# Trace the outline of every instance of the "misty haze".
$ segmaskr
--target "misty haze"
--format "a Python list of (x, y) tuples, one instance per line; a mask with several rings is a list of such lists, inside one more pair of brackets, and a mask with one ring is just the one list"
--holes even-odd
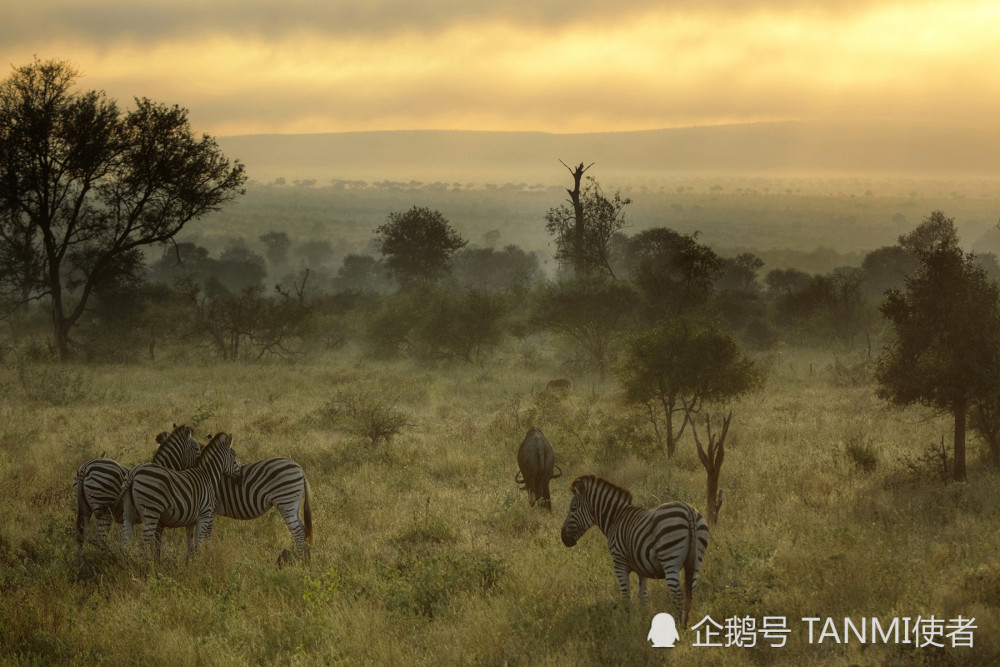
[(84, 8), (43, 0), (6, 12), (0, 34), (0, 202), (0, 664), (612, 665), (681, 664), (989, 665), (1000, 657), (1000, 146), (995, 49), (1000, 7), (984, 1), (837, 0), (810, 7), (778, 1), (675, 3), (538, 0), (528, 3), (265, 3), (106, 2)]

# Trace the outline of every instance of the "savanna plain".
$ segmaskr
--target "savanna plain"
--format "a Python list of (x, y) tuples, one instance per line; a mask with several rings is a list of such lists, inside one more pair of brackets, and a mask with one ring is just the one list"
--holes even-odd
[[(886, 325), (874, 318), (854, 336), (823, 340), (777, 334), (747, 352), (763, 371), (763, 385), (732, 403), (705, 406), (717, 433), (725, 410), (733, 409), (720, 479), (723, 501), (701, 569), (690, 621), (783, 618), (789, 631), (782, 647), (763, 637), (719, 647), (696, 646), (696, 631), (684, 629), (676, 648), (655, 650), (646, 639), (655, 613), (673, 610), (665, 581), (652, 579), (647, 601), (622, 602), (605, 538), (594, 527), (571, 549), (559, 539), (574, 477), (592, 472), (627, 488), (645, 508), (680, 499), (705, 512), (707, 477), (688, 429), (669, 458), (650, 425), (647, 407), (628, 402), (614, 374), (567, 363), (567, 345), (552, 332), (523, 330), (464, 360), (372, 357), (357, 336), (319, 333), (293, 354), (229, 355), (167, 336), (132, 340), (132, 351), (115, 359), (116, 338), (89, 341), (104, 358), (57, 363), (40, 336), (3, 341), (0, 378), (0, 664), (307, 664), (506, 665), (673, 664), (985, 665), (1000, 662), (1000, 475), (970, 431), (967, 482), (951, 482), (946, 469), (953, 419), (922, 407), (897, 408), (878, 398), (872, 368)], [(186, 562), (183, 530), (166, 530), (163, 563), (153, 564), (137, 542), (121, 546), (116, 524), (105, 547), (90, 541), (77, 553), (73, 473), (87, 460), (101, 455), (131, 466), (151, 459), (157, 433), (187, 423), (199, 435), (228, 431), (240, 462), (280, 456), (298, 461), (310, 482), (314, 542), (307, 558), (279, 564), (278, 555), (294, 545), (275, 510), (252, 522), (217, 517), (212, 539)], [(773, 268), (793, 265), (819, 244), (835, 265), (897, 240), (943, 199), (969, 241), (992, 242), (996, 198), (909, 191), (803, 194), (790, 187), (781, 196), (743, 186), (707, 182), (658, 190), (654, 224), (703, 233), (705, 241), (737, 251), (751, 246)], [(222, 249), (234, 234), (254, 239), (278, 227), (300, 241), (348, 232), (334, 248), (342, 255), (361, 251), (387, 211), (436, 200), (467, 238), (495, 237), (536, 249), (545, 244), (541, 213), (564, 193), (519, 189), (520, 208), (498, 204), (498, 191), (341, 189), (256, 188), (229, 216), (199, 224), (190, 241)], [(552, 481), (552, 510), (532, 505), (515, 482), (517, 447), (531, 425), (545, 432), (564, 475)], [(928, 646), (845, 634), (843, 622), (974, 619), (970, 646), (955, 646), (941, 634)], [(804, 618), (834, 619), (837, 635), (821, 637), (822, 621), (810, 631)], [(569, 391), (546, 391), (550, 379), (570, 378)], [(808, 237), (807, 218), (834, 234)], [(484, 221), (463, 227), (463, 211), (479, 211)], [(307, 220), (297, 231), (275, 211)]]
[[(543, 347), (530, 354), (513, 348), (486, 364), (432, 368), (410, 362), (365, 362), (346, 348), (299, 363), (234, 364), (186, 358), (117, 366), (47, 365), (3, 369), (0, 442), (4, 510), (0, 524), (0, 643), (5, 664), (81, 663), (134, 664), (645, 664), (677, 661), (689, 664), (986, 664), (1000, 656), (1000, 537), (996, 527), (1000, 473), (971, 456), (967, 484), (941, 482), (914, 462), (948, 427), (947, 419), (886, 407), (868, 383), (843, 382), (843, 369), (829, 350), (781, 348), (768, 356), (769, 381), (760, 393), (735, 405), (721, 485), (726, 494), (696, 588), (692, 619), (785, 616), (792, 631), (784, 647), (693, 648), (690, 630), (671, 651), (650, 649), (646, 636), (653, 613), (671, 609), (665, 582), (652, 580), (647, 604), (620, 602), (605, 540), (595, 527), (571, 550), (562, 545), (558, 532), (569, 503), (568, 480), (593, 472), (627, 487), (647, 508), (673, 498), (704, 506), (705, 474), (688, 435), (669, 461), (644, 429), (644, 415), (620, 404), (614, 383), (578, 376), (570, 392), (556, 396), (541, 389), (559, 368)], [(151, 458), (155, 434), (173, 421), (230, 433), (241, 461), (284, 455), (301, 463), (311, 484), (315, 541), (310, 558), (279, 569), (275, 556), (292, 541), (276, 513), (245, 523), (218, 517), (211, 543), (186, 564), (182, 530), (166, 531), (164, 563), (156, 567), (136, 548), (90, 545), (76, 555), (71, 479), (78, 464), (101, 453), (130, 465)], [(809, 643), (803, 617), (918, 617), (975, 618), (974, 648), (916, 648), (911, 644)], [(516, 447), (530, 424), (539, 425), (552, 443), (565, 478), (553, 481), (553, 512), (530, 506), (514, 482)], [(390, 401), (407, 422), (394, 438), (374, 444), (331, 419), (331, 399), (345, 387)]]

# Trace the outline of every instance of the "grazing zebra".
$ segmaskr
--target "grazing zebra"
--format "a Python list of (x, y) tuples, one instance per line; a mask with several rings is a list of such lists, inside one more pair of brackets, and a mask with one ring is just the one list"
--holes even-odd
[[(650, 511), (632, 504), (632, 493), (594, 475), (583, 475), (571, 483), (572, 500), (561, 533), (563, 543), (571, 548), (595, 522), (607, 538), (622, 596), (630, 599), (630, 572), (637, 572), (640, 598), (646, 596), (647, 578), (666, 579), (682, 626), (686, 626), (699, 569), (708, 544), (709, 532), (707, 524), (699, 512), (689, 505), (678, 501), (665, 503)], [(683, 567), (685, 574), (683, 598), (680, 585), (680, 572)]]
[[(77, 505), (77, 534), (78, 550), (82, 550), (84, 540), (90, 517), (97, 514), (97, 535), (103, 544), (113, 520), (122, 524), (122, 506), (119, 500), (129, 469), (113, 460), (104, 458), (96, 458), (88, 461), (78, 469), (73, 482), (74, 495)], [(192, 436), (192, 429), (186, 425), (174, 425), (172, 432), (162, 432), (156, 436), (158, 448), (152, 460), (155, 464), (175, 470), (181, 470), (192, 467), (200, 450), (199, 444)]]
[[(221, 482), (216, 510), (217, 515), (243, 520), (255, 519), (261, 516), (273, 506), (281, 514), (295, 542), (296, 554), (301, 557), (305, 549), (305, 543), (313, 545), (310, 497), (310, 487), (302, 469), (296, 462), (286, 458), (270, 458), (240, 465), (242, 473), (239, 480), (227, 478)], [(303, 520), (298, 519), (301, 504)]]
[(140, 464), (130, 471), (122, 492), (124, 522), (123, 541), (127, 542), (136, 520), (143, 522), (143, 542), (148, 547), (152, 541), (154, 560), (159, 563), (162, 531), (166, 527), (187, 527), (187, 559), (191, 556), (201, 542), (210, 538), (213, 526), (216, 501), (222, 480), (226, 477), (239, 478), (241, 471), (231, 446), (231, 435), (221, 432), (214, 436), (201, 452), (194, 467), (183, 471), (175, 471), (153, 464)]

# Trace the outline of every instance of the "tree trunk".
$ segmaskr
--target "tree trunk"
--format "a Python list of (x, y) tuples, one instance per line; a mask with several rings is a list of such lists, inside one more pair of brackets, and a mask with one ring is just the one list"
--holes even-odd
[(572, 190), (566, 189), (570, 196), (574, 212), (573, 261), (574, 272), (578, 277), (586, 273), (584, 241), (585, 235), (585, 223), (583, 205), (580, 197), (581, 193), (581, 179), (587, 168), (582, 162), (570, 171), (574, 179), (574, 186)]
[(667, 437), (667, 454), (668, 458), (672, 458), (675, 452), (676, 446), (676, 437), (673, 430), (672, 423), (672, 412), (671, 407), (666, 401), (661, 399), (665, 415), (665, 422)]
[(721, 504), (721, 500), (718, 489), (721, 466), (719, 467), (706, 467), (707, 475), (707, 500), (706, 504), (707, 512), (707, 522), (713, 527), (716, 523)]
[(954, 480), (962, 482), (966, 481), (966, 463), (965, 448), (967, 413), (967, 404), (965, 399), (960, 399), (954, 406), (955, 427), (954, 428), (954, 451), (953, 476)]

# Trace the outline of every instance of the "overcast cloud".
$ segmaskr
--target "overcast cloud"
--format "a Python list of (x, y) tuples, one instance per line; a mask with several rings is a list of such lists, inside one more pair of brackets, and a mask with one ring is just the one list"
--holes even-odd
[(188, 107), (197, 129), (216, 134), (433, 128), (570, 132), (641, 129), (687, 125), (797, 119), (885, 118), (944, 124), (993, 122), (1000, 108), (1000, 88), (995, 41), (1000, 31), (1000, 6), (991, 1), (888, 2), (830, 1), (809, 6), (793, 0), (608, 3), (604, 0), (517, 0), (505, 3), (378, 1), (332, 3), (253, 1), (90, 2), (44, 0), (7, 7), (0, 25), (0, 60), (15, 67), (39, 58), (69, 60), (82, 71), (84, 87), (102, 89), (126, 103), (135, 95)]

